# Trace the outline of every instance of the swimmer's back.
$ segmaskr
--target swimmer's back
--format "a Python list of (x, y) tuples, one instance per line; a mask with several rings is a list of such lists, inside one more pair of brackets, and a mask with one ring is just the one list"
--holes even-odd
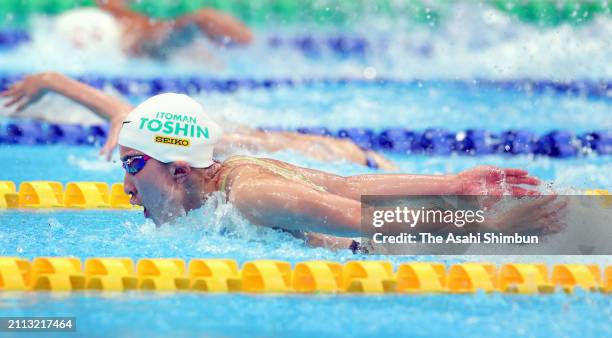
[(280, 161), (269, 159), (258, 158), (246, 156), (232, 156), (223, 162), (223, 167), (220, 179), (219, 190), (226, 192), (230, 189), (233, 178), (240, 174), (240, 169), (253, 168), (259, 169), (259, 173), (267, 174), (293, 182), (302, 184), (315, 190), (322, 192), (326, 191), (325, 187), (317, 183), (311, 179), (310, 175), (306, 175), (302, 168)]

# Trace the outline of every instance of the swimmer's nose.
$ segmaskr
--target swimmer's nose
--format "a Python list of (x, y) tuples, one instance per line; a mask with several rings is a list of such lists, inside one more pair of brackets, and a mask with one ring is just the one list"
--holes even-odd
[(136, 187), (133, 183), (130, 175), (126, 173), (124, 176), (124, 192), (129, 195), (131, 195), (131, 197), (130, 201), (132, 202), (132, 201), (135, 197), (137, 193)]

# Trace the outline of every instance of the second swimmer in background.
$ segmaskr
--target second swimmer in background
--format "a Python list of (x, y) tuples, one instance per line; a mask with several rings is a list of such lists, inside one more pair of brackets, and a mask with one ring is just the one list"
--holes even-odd
[[(69, 45), (79, 50), (105, 53), (113, 49), (119, 49), (129, 56), (144, 56), (159, 59), (166, 59), (181, 48), (191, 46), (198, 35), (202, 35), (217, 45), (249, 45), (253, 39), (253, 35), (247, 26), (235, 18), (225, 13), (209, 8), (204, 8), (170, 19), (161, 19), (153, 18), (130, 9), (125, 0), (95, 0), (98, 7), (85, 7), (70, 10), (58, 16), (55, 20), (55, 28), (61, 38), (67, 41)], [(198, 56), (206, 58), (210, 55), (202, 49)]]
[[(306, 135), (295, 132), (280, 132), (262, 131), (244, 126), (235, 127), (231, 132), (225, 132), (223, 137), (215, 147), (215, 155), (223, 157), (239, 151), (260, 152), (275, 152), (283, 150), (290, 150), (298, 152), (316, 160), (327, 161), (347, 161), (374, 168), (386, 170), (393, 170), (398, 169), (395, 165), (376, 152), (361, 149), (352, 141), (325, 136), (313, 135)], [(47, 92), (55, 92), (85, 106), (99, 116), (111, 122), (109, 136), (100, 153), (110, 159), (111, 155), (117, 144), (118, 134), (124, 118), (134, 107), (128, 103), (105, 93), (95, 88), (55, 72), (48, 72), (31, 75), (16, 83), (0, 95), (8, 98), (5, 107), (15, 107), (18, 112), (42, 98)], [(46, 116), (51, 122), (58, 121)]]

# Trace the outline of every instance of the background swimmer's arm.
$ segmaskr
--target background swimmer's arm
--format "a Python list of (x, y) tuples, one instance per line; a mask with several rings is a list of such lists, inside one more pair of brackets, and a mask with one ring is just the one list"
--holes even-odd
[(123, 48), (130, 54), (138, 55), (143, 54), (148, 54), (146, 46), (149, 45), (161, 47), (160, 43), (173, 27), (173, 21), (150, 18), (146, 15), (133, 10), (122, 0), (95, 0), (98, 7), (112, 15), (119, 22), (122, 29), (122, 40)]
[(109, 133), (105, 144), (99, 152), (109, 160), (113, 150), (117, 144), (118, 136), (123, 120), (124, 116), (128, 114), (133, 107), (128, 103), (105, 93), (95, 88), (55, 72), (46, 72), (27, 76), (22, 80), (14, 84), (7, 90), (0, 95), (10, 99), (4, 106), (8, 107), (17, 105), (16, 111), (22, 110), (31, 104), (37, 101), (49, 91), (62, 95), (88, 108), (99, 116), (111, 122)]
[[(134, 26), (137, 32), (132, 29), (128, 30), (140, 38), (137, 40), (146, 40), (159, 41), (156, 37), (163, 36), (170, 30), (179, 30), (190, 25), (195, 25), (204, 34), (214, 41), (220, 43), (225, 44), (229, 42), (240, 44), (247, 44), (252, 41), (253, 35), (246, 25), (235, 18), (225, 13), (209, 8), (201, 9), (184, 15), (172, 20), (168, 20), (150, 19), (145, 15), (132, 10), (127, 6), (123, 0), (95, 0), (98, 6), (129, 26)], [(131, 48), (138, 50), (139, 44), (135, 41), (135, 46)]]
[(129, 21), (130, 24), (137, 22), (140, 29), (146, 29), (155, 26), (153, 22), (154, 20), (150, 19), (147, 15), (137, 12), (129, 8), (129, 6), (122, 0), (96, 0), (96, 3), (99, 8), (106, 11), (117, 19), (123, 21)]
[(100, 8), (114, 14), (120, 15), (125, 13), (129, 13), (133, 12), (129, 9), (124, 0), (95, 0), (96, 5)]
[(212, 40), (218, 43), (226, 44), (228, 41), (233, 43), (242, 44), (247, 44), (251, 43), (253, 39), (253, 35), (246, 25), (235, 18), (227, 14), (210, 8), (205, 8), (185, 15), (180, 17), (175, 20), (176, 28), (181, 28), (189, 25), (194, 24), (207, 36)]
[(240, 212), (252, 222), (259, 225), (285, 229), (291, 231), (306, 231), (346, 237), (355, 237), (360, 235), (360, 202), (335, 195), (318, 191), (304, 185), (286, 180), (273, 178), (255, 179), (246, 178), (242, 180), (237, 176), (232, 181), (229, 199)]
[(2, 95), (13, 99), (5, 104), (5, 106), (12, 106), (18, 104), (16, 110), (18, 111), (22, 110), (29, 105), (37, 101), (48, 92), (54, 92), (70, 99), (86, 107), (101, 117), (107, 120), (111, 120), (118, 116), (122, 117), (132, 109), (132, 106), (124, 101), (109, 95), (95, 88), (55, 72), (45, 72), (27, 76), (22, 80), (14, 84), (6, 91)]
[(99, 116), (107, 120), (112, 120), (116, 118), (123, 120), (124, 116), (128, 114), (133, 109), (132, 105), (118, 98), (107, 94), (102, 91), (83, 83), (58, 73), (48, 73), (47, 83), (49, 89), (87, 107)]

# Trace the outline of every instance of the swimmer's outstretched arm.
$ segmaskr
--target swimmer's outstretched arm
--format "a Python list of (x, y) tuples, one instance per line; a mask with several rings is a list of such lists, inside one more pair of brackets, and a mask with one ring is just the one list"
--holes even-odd
[(241, 180), (239, 176), (234, 179), (228, 196), (231, 203), (248, 219), (255, 224), (269, 227), (282, 228), (291, 231), (305, 231), (345, 237), (357, 237), (360, 233), (360, 202), (340, 196), (315, 190), (298, 183), (285, 180), (271, 179), (247, 179)]
[[(344, 237), (359, 237), (361, 233), (361, 201), (317, 190), (300, 183), (274, 178), (253, 180), (248, 178), (241, 179), (239, 175), (233, 179), (228, 199), (245, 217), (255, 224), (294, 231), (304, 231)], [(556, 232), (562, 229), (562, 218), (567, 202), (557, 200), (555, 195), (550, 195), (524, 202), (505, 212), (488, 216), (485, 223), (478, 224), (479, 229), (501, 231), (509, 233), (539, 230), (547, 232)], [(429, 224), (427, 231), (449, 231), (443, 224)], [(404, 225), (397, 223), (396, 233), (401, 232)], [(347, 241), (338, 241), (343, 246)]]
[(112, 152), (117, 142), (118, 133), (120, 129), (124, 116), (130, 112), (133, 108), (130, 104), (120, 99), (107, 94), (95, 88), (56, 72), (45, 72), (27, 76), (22, 80), (14, 84), (8, 89), (0, 94), (0, 96), (10, 99), (5, 103), (5, 107), (10, 107), (15, 106), (17, 112), (23, 110), (29, 105), (37, 101), (41, 98), (48, 92), (54, 92), (70, 99), (86, 107), (101, 117), (111, 122), (111, 127), (108, 138), (100, 153), (110, 158)]
[(328, 191), (355, 200), (360, 200), (361, 195), (484, 195), (497, 196), (505, 194), (511, 194), (516, 196), (531, 195), (539, 195), (537, 191), (523, 186), (536, 186), (541, 183), (537, 178), (530, 176), (526, 170), (507, 168), (500, 168), (489, 166), (480, 166), (455, 175), (378, 174), (343, 177), (315, 170), (299, 168), (307, 177), (317, 183), (326, 187)]

